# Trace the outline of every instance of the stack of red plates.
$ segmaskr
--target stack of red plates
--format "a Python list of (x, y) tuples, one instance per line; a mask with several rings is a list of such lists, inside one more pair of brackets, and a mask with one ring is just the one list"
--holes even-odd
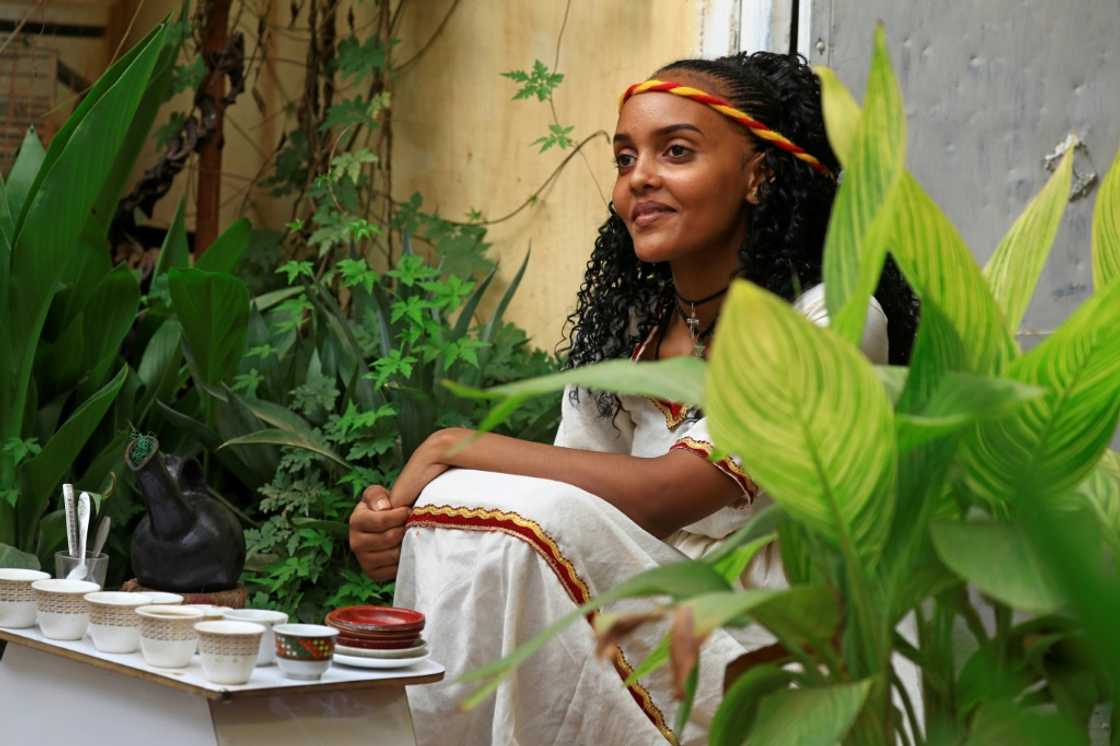
[(412, 648), (421, 644), (420, 638), (425, 622), (424, 614), (410, 609), (363, 605), (335, 609), (326, 616), (325, 623), (339, 630), (337, 643), (342, 646), (372, 650), (391, 650)]

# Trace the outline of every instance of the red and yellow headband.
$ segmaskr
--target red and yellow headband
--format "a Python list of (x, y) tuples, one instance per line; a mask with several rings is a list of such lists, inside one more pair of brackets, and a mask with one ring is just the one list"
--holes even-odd
[(706, 105), (749, 129), (757, 136), (772, 143), (776, 147), (786, 151), (803, 161), (819, 172), (831, 176), (831, 171), (815, 157), (779, 133), (771, 129), (748, 114), (732, 106), (727, 100), (710, 94), (702, 90), (675, 82), (652, 79), (629, 86), (620, 99), (620, 109), (625, 102), (634, 95), (650, 92), (665, 92), (684, 97)]

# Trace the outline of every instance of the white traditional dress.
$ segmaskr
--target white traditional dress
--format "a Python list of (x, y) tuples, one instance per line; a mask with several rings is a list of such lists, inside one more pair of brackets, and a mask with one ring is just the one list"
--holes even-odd
[[(734, 458), (726, 458), (714, 464), (741, 488), (735, 502), (660, 541), (608, 502), (566, 482), (465, 469), (452, 469), (431, 482), (416, 501), (402, 547), (395, 604), (423, 611), (428, 621), (424, 633), (433, 657), (447, 667), (448, 679), (441, 684), (412, 688), (409, 694), (418, 741), (423, 746), (594, 744), (598, 746), (706, 742), (707, 727), (719, 704), (725, 665), (749, 649), (773, 641), (759, 628), (733, 636), (722, 630), (709, 637), (701, 653), (701, 673), (691, 720), (682, 735), (671, 731), (675, 705), (667, 667), (627, 687), (623, 682), (659, 641), (664, 629), (650, 624), (627, 639), (611, 662), (596, 659), (593, 634), (586, 623), (573, 624), (518, 669), (491, 698), (474, 710), (462, 713), (457, 706), (474, 688), (456, 682), (457, 677), (503, 657), (579, 605), (644, 570), (701, 555), (744, 524), (767, 501)], [(655, 458), (679, 447), (707, 459), (713, 448), (705, 418), (677, 404), (626, 395), (614, 424), (598, 414), (594, 397), (584, 390), (575, 405), (565, 392), (556, 446)], [(872, 361), (886, 363), (886, 318), (872, 300), (862, 346)], [(817, 285), (799, 298), (795, 306), (817, 324), (827, 323), (822, 286)], [(756, 586), (785, 584), (781, 569), (772, 561), (752, 566), (743, 581)], [(611, 611), (642, 611), (652, 606), (646, 599), (612, 605)], [(648, 499), (659, 500), (659, 485), (650, 483)]]

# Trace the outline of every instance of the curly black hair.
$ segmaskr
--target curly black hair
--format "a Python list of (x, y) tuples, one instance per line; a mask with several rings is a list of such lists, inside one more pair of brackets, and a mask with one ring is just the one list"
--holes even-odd
[[(762, 166), (769, 177), (759, 184), (757, 205), (749, 209), (746, 241), (740, 250), (738, 275), (792, 302), (799, 293), (821, 282), (823, 244), (837, 185), (833, 177), (823, 173), (750, 133), (754, 150), (763, 152)], [(577, 306), (564, 325), (568, 368), (628, 356), (670, 312), (675, 299), (669, 263), (644, 263), (636, 257), (631, 237), (612, 205), (608, 219), (600, 228), (577, 298)], [(654, 77), (671, 79), (671, 71), (688, 71), (717, 81), (732, 103), (816, 156), (834, 175), (841, 167), (829, 144), (823, 122), (819, 81), (803, 56), (763, 52), (743, 53), (711, 60), (695, 59), (679, 60), (661, 68)], [(918, 301), (889, 256), (875, 294), (888, 320), (888, 336), (891, 364), (906, 364), (917, 327)], [(617, 396), (609, 392), (595, 392), (600, 414), (613, 419), (621, 406)]]

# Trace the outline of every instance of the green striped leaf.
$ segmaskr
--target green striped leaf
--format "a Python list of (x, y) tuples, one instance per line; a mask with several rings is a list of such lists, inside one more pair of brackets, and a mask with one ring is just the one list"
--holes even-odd
[(998, 504), (1026, 489), (1045, 484), (1048, 494), (1059, 494), (1073, 488), (1088, 476), (1113, 436), (1120, 411), (1120, 333), (1120, 282), (1087, 300), (1049, 339), (1011, 365), (1009, 377), (1045, 389), (1045, 395), (1026, 403), (1013, 414), (998, 421), (986, 423), (976, 430), (963, 456), (967, 469), (967, 484), (974, 494), (991, 504)]
[(896, 458), (893, 409), (874, 369), (857, 350), (829, 330), (816, 327), (779, 298), (747, 282), (737, 281), (732, 286), (714, 342), (706, 385), (705, 409), (717, 446), (740, 457), (746, 470), (791, 516), (872, 564), (881, 553), (892, 514)]
[(856, 345), (862, 337), (869, 297), (876, 287), (886, 254), (886, 242), (889, 237), (890, 217), (898, 182), (904, 168), (906, 129), (901, 93), (890, 64), (883, 27), (879, 26), (876, 30), (864, 112), (854, 132), (850, 154), (834, 204), (825, 240), (823, 274), (831, 329)]
[(1027, 206), (1000, 243), (984, 270), (984, 275), (1009, 327), (1013, 330), (1017, 329), (1027, 309), (1059, 228), (1070, 190), (1074, 148), (1070, 147), (1065, 153), (1059, 165), (1044, 187)]
[(928, 299), (935, 303), (948, 323), (954, 328), (965, 352), (966, 371), (982, 374), (1000, 374), (1016, 353), (1015, 343), (1004, 319), (967, 245), (940, 209), (911, 176), (906, 175), (900, 182), (894, 218), (892, 253), (909, 283), (924, 303)]
[(1092, 264), (1094, 288), (1098, 291), (1120, 278), (1120, 151), (1119, 151), (1102, 183), (1094, 207), (1092, 237)]
[(755, 721), (746, 742), (747, 746), (773, 746), (777, 744), (796, 744), (800, 746), (834, 746), (841, 741), (854, 723), (871, 689), (871, 681), (866, 679), (858, 682), (817, 688), (786, 689), (768, 696), (761, 701)]
[[(1016, 354), (1016, 347), (1002, 315), (969, 249), (954, 227), (911, 175), (905, 171), (899, 180), (893, 214), (891, 253), (924, 305), (931, 301), (937, 304), (945, 321), (955, 330), (964, 347), (965, 371), (984, 374), (999, 374)], [(831, 145), (842, 162), (847, 163), (854, 149), (855, 133), (862, 114), (850, 92), (830, 69), (818, 67), (816, 71), (821, 80), (823, 109)]]

